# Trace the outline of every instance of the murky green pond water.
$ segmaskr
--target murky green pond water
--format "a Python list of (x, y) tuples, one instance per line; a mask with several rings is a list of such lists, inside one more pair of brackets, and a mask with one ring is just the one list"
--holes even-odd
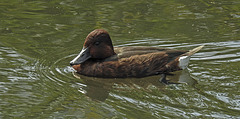
[[(221, 0), (215, 1), (197, 0), (193, 1), (169, 0), (128, 1), (120, 0), (116, 1), (102, 0), (98, 1), (76, 0), (0, 0), (0, 118), (104, 118), (213, 118), (240, 118), (240, 0)], [(83, 41), (88, 33), (97, 28), (105, 28), (110, 34), (115, 46), (148, 46), (172, 48), (188, 50), (200, 45), (205, 44), (205, 48), (192, 57), (188, 70), (176, 72), (174, 76), (169, 76), (168, 79), (177, 82), (186, 82), (182, 84), (165, 85), (158, 82), (159, 76), (155, 76), (138, 79), (103, 79), (79, 76), (74, 74), (72, 69), (69, 65), (69, 61), (76, 56), (82, 47)]]

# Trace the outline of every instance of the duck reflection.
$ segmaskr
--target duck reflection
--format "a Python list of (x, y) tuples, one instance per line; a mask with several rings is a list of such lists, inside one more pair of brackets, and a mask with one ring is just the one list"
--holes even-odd
[(101, 101), (105, 101), (108, 97), (111, 90), (127, 91), (130, 89), (138, 89), (151, 90), (151, 88), (156, 88), (160, 90), (164, 90), (164, 88), (168, 85), (176, 84), (176, 85), (180, 84), (184, 84), (188, 85), (193, 86), (197, 84), (197, 80), (190, 76), (190, 74), (188, 70), (182, 70), (180, 71), (174, 72), (172, 75), (167, 77), (167, 80), (170, 82), (167, 84), (162, 83), (158, 80), (162, 77), (160, 76), (153, 76), (141, 78), (106, 78), (101, 78), (89, 77), (81, 75), (75, 72), (73, 72), (74, 77), (81, 79), (81, 83), (85, 84), (86, 86), (84, 93), (85, 91), (86, 96), (90, 97), (91, 99)]

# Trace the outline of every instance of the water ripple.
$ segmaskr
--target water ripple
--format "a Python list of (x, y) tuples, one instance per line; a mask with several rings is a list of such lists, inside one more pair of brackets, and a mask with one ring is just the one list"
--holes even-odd
[[(70, 66), (67, 66), (70, 64), (67, 64), (72, 56), (73, 55), (67, 55), (63, 57), (57, 57), (60, 59), (52, 58), (47, 60), (43, 60), (46, 58), (50, 56), (51, 56), (51, 54), (48, 56), (46, 56), (40, 59), (37, 64), (36, 67), (37, 71), (41, 73), (40, 77), (41, 76), (47, 77), (46, 78), (46, 80), (50, 80), (55, 82), (59, 85), (64, 85), (64, 83), (68, 83), (65, 81), (68, 81), (73, 78), (70, 74), (74, 71)], [(69, 80), (64, 80), (67, 79)]]
[[(93, 100), (105, 102), (101, 109), (112, 113), (121, 115), (121, 111), (131, 110), (138, 112), (145, 113), (154, 117), (171, 117), (172, 115), (179, 116), (186, 118), (190, 118), (200, 116), (207, 111), (211, 110), (211, 113), (207, 113), (204, 117), (213, 117), (217, 118), (222, 117), (228, 118), (231, 111), (239, 111), (239, 96), (235, 95), (236, 93), (231, 94), (230, 92), (236, 91), (239, 83), (239, 68), (230, 66), (238, 63), (240, 58), (239, 41), (230, 42), (206, 43), (204, 48), (200, 52), (193, 55), (189, 67), (190, 73), (180, 73), (173, 77), (168, 77), (172, 80), (181, 80), (190, 85), (172, 85), (166, 86), (158, 82), (159, 77), (149, 77), (141, 79), (105, 79), (80, 76), (73, 73), (74, 71), (69, 65), (69, 61), (78, 54), (70, 54), (61, 50), (51, 52), (37, 60), (34, 60), (19, 53), (12, 49), (4, 47), (0, 47), (0, 56), (1, 71), (0, 73), (6, 80), (0, 82), (0, 95), (7, 95), (19, 100), (14, 102), (25, 102), (18, 105), (26, 107), (28, 104), (46, 108), (46, 112), (62, 105), (67, 109), (72, 108), (70, 102), (76, 102), (82, 105), (81, 108), (84, 108), (94, 102), (83, 97), (86, 96)], [(143, 40), (132, 41), (120, 46), (140, 45), (173, 48), (188, 50), (204, 44), (179, 43), (172, 41), (170, 42), (163, 39), (152, 39), (150, 43)], [(6, 98), (2, 98), (1, 107), (10, 110), (8, 107), (10, 104)], [(186, 81), (187, 77), (179, 78), (186, 74), (190, 80)], [(223, 67), (231, 67), (231, 69), (226, 69), (222, 71)], [(191, 77), (198, 79), (199, 83)], [(20, 112), (17, 114), (21, 115), (24, 114)], [(13, 90), (13, 94), (8, 92)], [(76, 100), (86, 100), (85, 102)], [(113, 104), (117, 107), (112, 108)], [(9, 62), (6, 57), (11, 60)], [(19, 64), (15, 66), (11, 64)], [(219, 112), (227, 112), (222, 114)], [(208, 88), (208, 91), (203, 90)], [(218, 105), (222, 104), (226, 106)]]

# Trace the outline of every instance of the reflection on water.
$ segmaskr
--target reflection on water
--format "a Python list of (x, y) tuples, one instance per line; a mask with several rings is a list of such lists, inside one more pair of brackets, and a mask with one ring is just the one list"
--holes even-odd
[[(240, 70), (239, 11), (239, 1), (235, 0), (221, 1), (161, 1), (157, 0), (147, 1), (75, 1), (70, 0), (66, 1), (57, 0), (47, 1), (20, 1), (16, 0), (8, 1), (2, 0), (0, 3), (0, 51), (0, 118), (239, 118), (240, 105), (239, 88)], [(174, 73), (175, 75), (166, 77), (171, 81), (179, 84), (175, 84), (165, 85), (159, 82), (160, 76), (154, 76), (138, 79), (131, 78), (123, 79), (104, 79), (81, 76), (76, 74), (71, 74), (75, 71), (69, 66), (69, 61), (75, 57), (81, 48), (86, 35), (95, 28), (103, 28), (108, 30), (115, 46), (147, 46), (173, 48), (187, 50), (204, 44), (206, 46), (202, 50), (193, 56), (188, 69)]]
[[(153, 89), (158, 89), (159, 91), (164, 90), (164, 89), (167, 85), (163, 83), (162, 83), (158, 80), (162, 77), (160, 76), (152, 76), (144, 78), (137, 78), (117, 79), (104, 79), (100, 78), (88, 77), (82, 75), (76, 74), (78, 73), (73, 72), (74, 77), (83, 81), (81, 82), (83, 83), (77, 84), (81, 86), (80, 87), (79, 91), (85, 94), (89, 97), (100, 101), (105, 101), (108, 97), (108, 96), (112, 89), (116, 90), (125, 91), (134, 90), (138, 90), (142, 89), (146, 91), (150, 91), (153, 87)], [(174, 72), (173, 76), (168, 76), (167, 79), (168, 80), (173, 84), (179, 84), (177, 85), (183, 84), (187, 84), (191, 86), (194, 86), (197, 82), (196, 80), (191, 77), (189, 72), (187, 71), (189, 70), (184, 70), (182, 71)]]

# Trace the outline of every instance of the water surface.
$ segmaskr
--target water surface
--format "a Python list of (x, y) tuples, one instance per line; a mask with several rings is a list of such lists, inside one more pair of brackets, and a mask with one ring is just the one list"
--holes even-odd
[[(240, 118), (240, 93), (239, 89), (240, 85), (240, 38), (239, 34), (240, 26), (240, 3), (238, 0), (218, 1), (206, 1), (202, 0), (194, 1), (163, 1), (159, 0), (141, 1), (109, 1), (107, 0), (95, 1), (54, 0), (50, 1), (13, 0), (11, 1), (1, 0), (0, 6), (0, 118), (178, 118)], [(167, 78), (173, 82), (180, 82), (183, 84), (177, 84), (165, 85), (158, 82), (159, 76), (153, 76), (144, 78), (110, 79), (93, 78), (77, 75), (69, 65), (69, 61), (73, 59), (82, 48), (83, 42), (88, 33), (97, 28), (103, 28), (109, 32), (115, 46), (145, 46), (162, 47), (189, 50), (193, 48), (204, 44), (206, 46), (201, 51), (193, 56), (187, 70), (176, 72), (174, 76), (170, 76)]]

